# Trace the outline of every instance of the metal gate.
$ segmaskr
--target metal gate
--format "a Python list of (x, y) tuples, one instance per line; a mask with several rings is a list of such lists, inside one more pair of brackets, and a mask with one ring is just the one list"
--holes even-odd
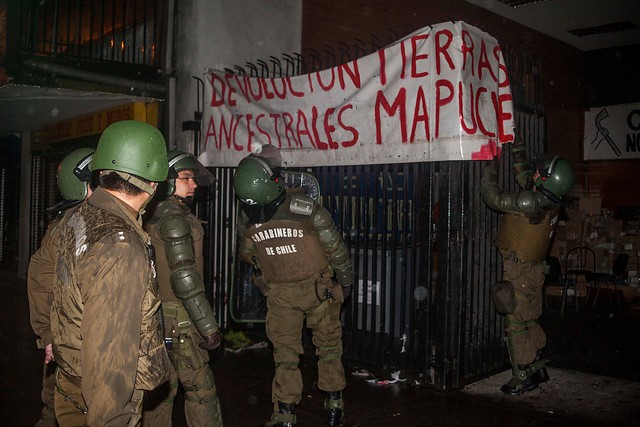
[[(441, 389), (456, 388), (505, 367), (509, 361), (503, 341), (503, 319), (495, 312), (490, 296), (490, 285), (501, 279), (501, 259), (492, 242), (500, 216), (484, 206), (479, 190), (483, 162), (469, 161), (305, 168), (319, 179), (323, 206), (332, 213), (351, 250), (356, 280), (351, 298), (345, 304), (343, 314), (345, 357), (351, 361), (387, 369), (404, 369), (424, 374), (426, 381)], [(209, 227), (207, 248), (210, 262), (211, 295), (224, 324), (229, 324), (228, 300), (233, 272), (236, 202), (232, 186), (233, 168), (214, 168), (217, 184), (210, 194), (206, 217)], [(544, 121), (535, 114), (517, 113), (518, 127), (528, 138), (530, 152), (540, 151)], [(501, 166), (501, 176), (508, 178), (501, 184), (507, 191), (515, 188), (508, 149)]]
[[(492, 241), (500, 216), (486, 207), (481, 198), (480, 185), (483, 161), (450, 161), (444, 162), (305, 168), (319, 179), (323, 204), (333, 215), (351, 250), (356, 280), (351, 298), (345, 304), (343, 314), (345, 357), (351, 361), (386, 369), (402, 369), (422, 373), (425, 381), (441, 389), (454, 389), (508, 366), (508, 356), (503, 340), (503, 318), (496, 313), (490, 295), (491, 285), (502, 278), (501, 259)], [(233, 257), (236, 205), (232, 185), (233, 168), (216, 168), (214, 172), (218, 180), (216, 189), (210, 192), (206, 218), (210, 225), (209, 244), (212, 284), (211, 293), (224, 324), (230, 321), (227, 303), (233, 272)], [(526, 141), (529, 156), (544, 152), (545, 123), (539, 96), (540, 62), (518, 50), (505, 48), (505, 60), (509, 69), (514, 98), (516, 127), (520, 136)], [(336, 66), (335, 56), (328, 55), (324, 62), (317, 54), (307, 60), (298, 54), (284, 55), (281, 60), (272, 56), (268, 62), (245, 63), (249, 73), (239, 66), (226, 72), (262, 77), (294, 75)], [(510, 150), (506, 148), (500, 167), (501, 186), (506, 191), (515, 191)], [(339, 49), (350, 60), (381, 47), (373, 45), (369, 48)]]

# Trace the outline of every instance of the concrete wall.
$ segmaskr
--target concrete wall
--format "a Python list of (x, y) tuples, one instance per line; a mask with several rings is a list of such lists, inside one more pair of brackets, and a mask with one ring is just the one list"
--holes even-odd
[(169, 146), (194, 153), (194, 136), (192, 131), (182, 131), (182, 121), (194, 120), (198, 94), (197, 81), (193, 76), (203, 79), (207, 69), (218, 69), (231, 68), (271, 56), (280, 58), (283, 53), (300, 52), (301, 32), (302, 0), (181, 0), (177, 2), (174, 51), (176, 83), (175, 104), (175, 137)]

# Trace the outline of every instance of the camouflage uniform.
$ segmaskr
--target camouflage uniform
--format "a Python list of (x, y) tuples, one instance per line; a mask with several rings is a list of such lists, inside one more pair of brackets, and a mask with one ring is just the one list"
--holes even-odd
[(152, 390), (166, 380), (170, 362), (162, 338), (158, 309), (160, 305), (155, 282), (155, 271), (148, 244), (148, 237), (136, 220), (137, 213), (127, 205), (99, 187), (88, 200), (66, 216), (58, 227), (61, 236), (55, 271), (51, 319), (51, 328), (54, 354), (58, 365), (56, 376), (58, 392), (55, 397), (56, 416), (61, 426), (90, 425), (128, 426), (139, 424), (143, 390)]
[[(318, 387), (326, 392), (342, 391), (346, 385), (343, 365), (341, 359), (343, 350), (340, 311), (343, 300), (342, 288), (332, 281), (334, 269), (343, 273), (342, 285), (347, 286), (353, 282), (350, 257), (345, 244), (328, 212), (311, 199), (301, 194), (289, 191), (287, 196), (270, 219), (264, 223), (250, 218), (247, 212), (241, 212), (238, 222), (239, 253), (246, 262), (256, 265), (261, 277), (256, 277), (263, 292), (267, 297), (266, 333), (273, 344), (276, 370), (272, 386), (272, 398), (276, 413), (278, 409), (277, 402), (297, 404), (301, 401), (303, 386), (302, 377), (298, 367), (299, 357), (303, 352), (301, 333), (305, 319), (313, 334), (313, 340), (318, 358)], [(336, 266), (335, 254), (340, 254), (341, 265)]]
[[(170, 279), (172, 272), (159, 227), (165, 218), (187, 222), (195, 256), (195, 270), (203, 278), (203, 246), (204, 230), (198, 219), (191, 212), (189, 207), (174, 197), (169, 197), (160, 202), (154, 210), (153, 215), (145, 225), (145, 229), (148, 233), (156, 250), (156, 254), (159, 290), (164, 318), (165, 339), (172, 343), (169, 352), (175, 370), (167, 388), (162, 388), (152, 394), (154, 399), (162, 399), (161, 403), (147, 410), (146, 404), (142, 423), (151, 427), (171, 425), (172, 412), (179, 381), (185, 390), (185, 417), (189, 426), (223, 426), (220, 404), (215, 385), (213, 372), (209, 364), (209, 352), (197, 346), (203, 339), (180, 299), (174, 293)], [(204, 286), (200, 290), (204, 295)]]

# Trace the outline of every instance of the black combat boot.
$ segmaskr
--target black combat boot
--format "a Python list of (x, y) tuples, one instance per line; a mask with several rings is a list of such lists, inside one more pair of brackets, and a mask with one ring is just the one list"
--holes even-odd
[(534, 360), (531, 364), (531, 368), (534, 370), (532, 374), (532, 379), (536, 381), (539, 384), (549, 381), (550, 378), (545, 365), (545, 360), (542, 359), (542, 355), (540, 351), (538, 351)]
[(327, 419), (327, 424), (333, 427), (338, 426), (341, 424), (344, 414), (344, 402), (342, 398), (342, 391), (336, 391), (332, 392), (327, 392), (327, 396), (324, 403), (324, 408)]
[(517, 365), (519, 372), (510, 379), (509, 382), (503, 385), (500, 390), (504, 393), (514, 396), (530, 391), (534, 390), (538, 387), (538, 383), (530, 372), (530, 365)]
[(264, 427), (295, 427), (296, 425), (295, 404), (291, 403), (278, 402), (278, 412), (274, 412), (271, 418), (268, 422), (264, 424)]

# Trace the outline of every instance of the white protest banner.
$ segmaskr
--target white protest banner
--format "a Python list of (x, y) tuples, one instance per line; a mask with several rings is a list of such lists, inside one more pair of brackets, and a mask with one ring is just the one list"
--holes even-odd
[(584, 160), (613, 159), (640, 159), (640, 103), (630, 103), (611, 106), (592, 108), (585, 112), (584, 149)]
[(500, 46), (493, 37), (468, 24), (459, 21), (438, 24), (424, 28), (379, 51), (333, 68), (293, 77), (275, 78), (253, 78), (214, 71), (207, 74), (200, 161), (207, 166), (234, 166), (249, 153), (253, 144), (273, 144), (281, 150), (284, 166), (294, 166), (376, 164), (454, 160), (483, 160), (492, 158), (501, 144), (513, 142), (513, 107), (508, 77)]

